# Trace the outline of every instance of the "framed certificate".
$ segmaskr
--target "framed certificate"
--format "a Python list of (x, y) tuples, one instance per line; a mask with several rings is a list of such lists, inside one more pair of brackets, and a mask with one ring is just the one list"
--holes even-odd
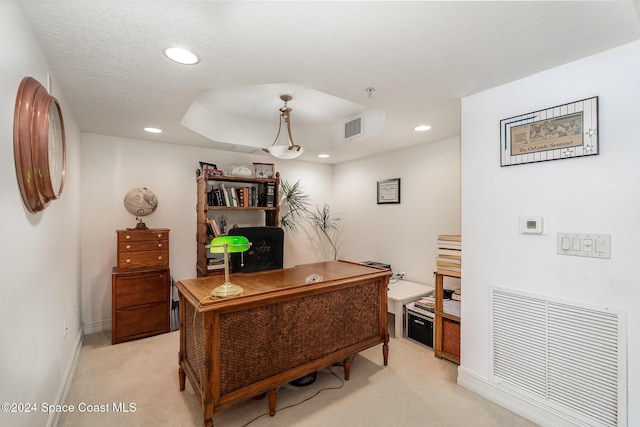
[(392, 179), (389, 179), (377, 182), (377, 204), (391, 204), (395, 203), (399, 204), (400, 202), (401, 189), (400, 185), (401, 181), (400, 178), (396, 178)]

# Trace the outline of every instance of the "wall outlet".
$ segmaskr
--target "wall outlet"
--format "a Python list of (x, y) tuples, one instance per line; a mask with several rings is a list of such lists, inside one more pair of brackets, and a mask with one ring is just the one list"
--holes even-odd
[(400, 272), (399, 271), (398, 276), (400, 280), (404, 280), (405, 279), (406, 273), (404, 272)]

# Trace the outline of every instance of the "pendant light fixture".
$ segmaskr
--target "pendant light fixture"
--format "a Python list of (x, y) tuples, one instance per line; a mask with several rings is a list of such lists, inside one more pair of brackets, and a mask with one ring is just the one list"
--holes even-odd
[[(287, 102), (292, 100), (292, 96), (284, 94), (279, 97), (284, 102), (284, 106), (279, 109), (280, 113), (278, 132), (271, 147), (269, 148), (263, 148), (262, 150), (279, 159), (294, 159), (300, 156), (305, 151), (298, 145), (294, 144), (291, 131), (291, 127), (290, 114), (292, 109), (287, 106)], [(285, 123), (288, 137), (288, 145), (276, 145), (282, 129), (283, 122)]]

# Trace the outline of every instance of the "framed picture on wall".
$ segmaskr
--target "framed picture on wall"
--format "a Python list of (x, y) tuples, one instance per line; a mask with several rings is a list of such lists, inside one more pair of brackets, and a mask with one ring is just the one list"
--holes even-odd
[(253, 162), (254, 170), (254, 178), (273, 178), (275, 174), (274, 167), (274, 163), (263, 163)]
[(377, 204), (399, 204), (400, 202), (401, 188), (400, 184), (401, 182), (400, 178), (396, 178), (392, 179), (389, 179), (377, 182)]
[(564, 159), (599, 154), (598, 119), (598, 96), (566, 104), (512, 117), (500, 121), (500, 135), (501, 166), (506, 166), (551, 160)]

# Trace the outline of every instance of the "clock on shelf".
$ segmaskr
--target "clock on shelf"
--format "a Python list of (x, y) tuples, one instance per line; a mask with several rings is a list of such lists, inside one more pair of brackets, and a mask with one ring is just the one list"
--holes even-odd
[(23, 200), (28, 210), (34, 213), (42, 210), (47, 207), (50, 201), (59, 198), (63, 188), (66, 171), (66, 148), (63, 118), (59, 103), (39, 82), (31, 77), (25, 77), (20, 84), (16, 99), (14, 118), (14, 153), (17, 179)]

